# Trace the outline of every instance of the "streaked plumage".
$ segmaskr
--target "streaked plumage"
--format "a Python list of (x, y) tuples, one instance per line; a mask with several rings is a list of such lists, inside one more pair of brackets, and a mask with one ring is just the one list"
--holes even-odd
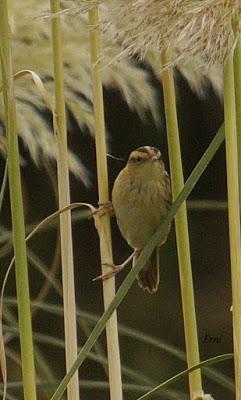
[[(136, 250), (133, 262), (134, 264), (139, 253), (147, 243), (162, 221), (171, 205), (171, 197), (170, 182), (168, 174), (165, 170), (164, 164), (159, 150), (153, 147), (145, 146), (134, 150), (130, 155), (126, 167), (120, 172), (115, 181), (112, 193), (112, 201), (114, 210), (119, 228), (123, 236), (131, 247)], [(170, 227), (154, 252), (149, 261), (139, 274), (138, 281), (140, 286), (152, 293), (156, 292), (159, 282), (159, 247), (166, 241)]]

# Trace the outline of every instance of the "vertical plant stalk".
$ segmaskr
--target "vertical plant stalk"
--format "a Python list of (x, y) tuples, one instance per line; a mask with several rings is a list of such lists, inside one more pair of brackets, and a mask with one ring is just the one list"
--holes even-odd
[[(108, 179), (106, 152), (105, 123), (104, 116), (103, 93), (99, 59), (100, 51), (99, 21), (98, 12), (98, 5), (89, 11), (90, 37), (90, 48), (92, 69), (93, 91), (93, 100), (95, 119), (95, 132), (96, 150), (97, 168), (98, 188), (99, 200), (100, 204), (104, 204), (109, 200)], [(111, 316), (106, 326), (109, 377), (110, 389), (110, 396), (111, 400), (122, 400), (122, 392), (121, 369), (119, 347), (117, 320), (116, 310)], [(110, 216), (107, 214), (101, 217), (98, 229), (100, 241), (100, 248), (102, 267), (102, 273), (106, 273), (109, 268), (102, 263), (113, 263), (112, 252), (111, 235), (110, 220)], [(103, 293), (105, 310), (108, 308), (115, 295), (115, 279), (112, 278), (107, 280), (103, 281)]]
[[(188, 226), (186, 202), (183, 202), (175, 217), (176, 236), (177, 244), (182, 301), (183, 316), (188, 369), (200, 362), (198, 340), (194, 295), (192, 274)], [(175, 200), (183, 188), (184, 182), (179, 138), (179, 134), (176, 105), (174, 80), (172, 66), (164, 69), (162, 76), (162, 80), (164, 100), (168, 146), (170, 164), (171, 180), (173, 200)], [(189, 380), (190, 398), (193, 399), (197, 396), (201, 396), (203, 392), (202, 387), (201, 374), (200, 370), (196, 370), (189, 375)], [(169, 61), (169, 56), (167, 52), (163, 52), (161, 56), (162, 65), (166, 65)]]
[(25, 231), (23, 205), (20, 170), (18, 142), (16, 122), (16, 111), (14, 93), (12, 67), (11, 58), (8, 11), (8, 4), (7, 0), (0, 0), (0, 48), (1, 64), (3, 84), (3, 92), (6, 121), (5, 123), (7, 136), (8, 156), (8, 171), (10, 196), (13, 239), (15, 259), (15, 268), (18, 308), (18, 312), (20, 339), (24, 397), (25, 400), (36, 400), (35, 372), (33, 350), (32, 329), (30, 305), (30, 298), (28, 274), (28, 269), (26, 253)]
[[(70, 204), (69, 170), (68, 167), (68, 147), (67, 142), (66, 119), (64, 88), (63, 53), (62, 44), (62, 37), (60, 17), (56, 15), (52, 20), (52, 40), (54, 63), (55, 97), (55, 111), (56, 115), (58, 151), (57, 162), (58, 189), (59, 199), (59, 210)], [(75, 292), (72, 237), (71, 211), (64, 213), (60, 213), (60, 220), (61, 253), (62, 271), (63, 293), (64, 317), (65, 341), (66, 369), (67, 373), (77, 357), (77, 330), (76, 315)], [(76, 372), (70, 382), (67, 389), (67, 395), (69, 400), (79, 400), (79, 391), (78, 372)], [(60, 5), (59, 0), (50, 0), (51, 10), (54, 13), (60, 11)]]
[(229, 232), (230, 252), (231, 270), (232, 292), (233, 333), (234, 349), (235, 377), (236, 399), (241, 399), (241, 319), (240, 315), (241, 311), (241, 259), (240, 210), (239, 203), (238, 160), (237, 143), (236, 124), (234, 76), (233, 65), (233, 54), (231, 51), (226, 60), (224, 67), (224, 115), (225, 133), (227, 176), (228, 202)]
[(234, 69), (235, 89), (235, 93), (236, 113), (237, 135), (238, 160), (239, 180), (239, 202), (241, 206), (241, 36), (239, 35), (237, 42), (236, 48), (234, 54)]

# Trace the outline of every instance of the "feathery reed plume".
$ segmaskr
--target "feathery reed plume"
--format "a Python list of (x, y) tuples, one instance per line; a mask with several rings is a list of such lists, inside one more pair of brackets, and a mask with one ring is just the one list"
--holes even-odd
[[(54, 93), (53, 72), (51, 61), (51, 49), (49, 45), (50, 38), (49, 25), (47, 18), (51, 18), (51, 13), (47, 12), (48, 8), (48, 0), (37, 2), (33, 0), (26, 0), (24, 8), (20, 2), (10, 1), (11, 26), (13, 42), (13, 58), (14, 72), (24, 69), (30, 69), (37, 73), (43, 81), (50, 96)], [(64, 65), (66, 89), (66, 105), (68, 110), (74, 117), (81, 129), (86, 128), (92, 133), (94, 132), (94, 124), (91, 83), (91, 73), (88, 56), (88, 16), (81, 13), (77, 15), (67, 15), (62, 17), (62, 27), (64, 39), (68, 43), (64, 56)], [(24, 143), (36, 165), (41, 164), (42, 155), (48, 158), (56, 158), (57, 148), (51, 125), (47, 122), (49, 118), (44, 101), (34, 87), (30, 79), (23, 78), (17, 80), (15, 87), (18, 101), (16, 105), (18, 114), (18, 131)], [(131, 109), (136, 110), (141, 118), (145, 118), (145, 110), (148, 109), (158, 123), (159, 117), (155, 92), (149, 84), (149, 74), (127, 57), (121, 62), (102, 71), (104, 87), (115, 87), (121, 93)], [(106, 64), (121, 50), (119, 43), (113, 43), (107, 33), (103, 35), (104, 47), (111, 48), (110, 53), (106, 58)], [(71, 153), (71, 171), (80, 177), (86, 175), (86, 171), (75, 154)], [(61, 1), (61, 9), (72, 6), (75, 11), (80, 3), (89, 6), (92, 2), (79, 2)], [(6, 154), (6, 143), (0, 126), (0, 153)], [(0, 97), (0, 123), (4, 125), (2, 100)], [(106, 6), (102, 13), (106, 13)]]
[[(232, 33), (232, 25), (233, 21), (240, 13), (240, 2), (237, 0), (202, 0), (201, 2), (197, 0), (151, 0), (147, 2), (144, 0), (133, 0), (126, 3), (126, 1), (121, 1), (118, 9), (119, 19), (127, 18), (126, 28), (118, 31), (118, 36), (125, 50), (132, 54), (137, 54), (141, 57), (144, 58), (148, 52), (153, 51), (157, 54), (170, 48), (174, 56), (170, 62), (173, 65), (179, 65), (186, 62), (187, 58), (193, 56), (203, 56), (200, 60), (204, 65), (219, 63), (222, 65), (229, 51), (236, 43), (236, 38)], [(240, 23), (237, 23), (236, 30), (240, 31)]]
[[(118, 59), (126, 55), (134, 55), (148, 63), (152, 66), (158, 76), (160, 72), (159, 53), (168, 49), (172, 51), (173, 57), (169, 62), (173, 66), (177, 67), (187, 80), (192, 88), (196, 90), (198, 94), (203, 95), (205, 92), (205, 85), (208, 79), (219, 94), (222, 88), (222, 78), (220, 65), (216, 65), (216, 61), (222, 59), (221, 48), (227, 37), (222, 31), (219, 35), (218, 28), (221, 24), (223, 16), (227, 17), (226, 13), (220, 14), (219, 25), (213, 24), (212, 16), (216, 8), (220, 13), (225, 7), (225, 0), (203, 0), (202, 2), (195, 0), (151, 0), (147, 2), (144, 0), (131, 0), (129, 1), (121, 0), (118, 2), (113, 1), (110, 6), (111, 20), (110, 24), (114, 33), (112, 39), (121, 43), (123, 50), (119, 55)], [(216, 48), (217, 46), (216, 54), (214, 55), (208, 39), (208, 33), (215, 34)], [(238, 0), (234, 0), (234, 10), (230, 11), (233, 15), (237, 11), (238, 5)], [(204, 30), (200, 36), (200, 29)], [(209, 24), (207, 29), (204, 28)]]

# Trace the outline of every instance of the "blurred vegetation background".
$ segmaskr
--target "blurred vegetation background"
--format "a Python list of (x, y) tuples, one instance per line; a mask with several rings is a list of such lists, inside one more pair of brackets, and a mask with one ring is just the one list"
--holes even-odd
[[(188, 200), (188, 211), (195, 295), (201, 360), (223, 353), (232, 352), (231, 299), (226, 197), (225, 157), (223, 145), (201, 178)], [(119, 85), (105, 84), (104, 89), (105, 117), (108, 134), (108, 153), (123, 160), (108, 157), (110, 190), (118, 173), (125, 163), (130, 152), (141, 145), (152, 145), (160, 148), (168, 170), (168, 162), (162, 91), (156, 75), (151, 66), (133, 59), (132, 75), (139, 74), (138, 87), (144, 75), (156, 105), (155, 113), (145, 104), (140, 118), (140, 108), (133, 106), (138, 101), (138, 89), (129, 104)], [(156, 295), (145, 294), (135, 283), (118, 310), (118, 323), (150, 335), (184, 351), (184, 339), (175, 238), (173, 226), (168, 242), (161, 249), (160, 286)], [(223, 119), (223, 106), (219, 96), (207, 79), (204, 90), (205, 94), (200, 97), (193, 91), (180, 71), (176, 71), (177, 102), (183, 162), (185, 177), (189, 175), (222, 123)], [(78, 219), (82, 212), (75, 212), (73, 226), (74, 253), (77, 302), (80, 310), (101, 316), (103, 309), (101, 282), (91, 282), (100, 272), (100, 265), (98, 237), (92, 221), (87, 219)], [(43, 147), (37, 162), (33, 159), (26, 135), (19, 138), (21, 151), (26, 226), (36, 224), (56, 209), (56, 188), (53, 184), (56, 168), (54, 159), (44, 157)], [(71, 110), (67, 100), (69, 146), (76, 159), (80, 159), (90, 181), (87, 187), (76, 174), (71, 173), (71, 202), (80, 201), (97, 205), (97, 187), (94, 140), (87, 123), (81, 126), (76, 116), (79, 107)], [(150, 380), (151, 384), (159, 383), (185, 368), (185, 363), (167, 352), (137, 341), (120, 333), (120, 347), (122, 363)], [(28, 247), (48, 269), (55, 264), (56, 278), (60, 279), (60, 267), (59, 244), (57, 224), (52, 226), (32, 239)], [(12, 255), (11, 240), (5, 240), (11, 229), (8, 189), (6, 189), (0, 218), (1, 240), (1, 260), (0, 281), (1, 283)], [(63, 318), (42, 310), (33, 315), (33, 331), (63, 339)], [(50, 363), (57, 381), (64, 375), (64, 350), (39, 342), (38, 346)], [(81, 380), (107, 381), (104, 367), (92, 360), (87, 360), (79, 370)], [(114, 261), (120, 263), (129, 255), (131, 250), (121, 236), (113, 217), (113, 235)], [(204, 387), (206, 392), (213, 394), (215, 399), (231, 400), (235, 397), (231, 390), (204, 376)], [(33, 104), (20, 97), (19, 101), (28, 106), (28, 119), (41, 118), (42, 123), (51, 129), (50, 117), (42, 105)], [(45, 282), (41, 273), (30, 263), (30, 283), (32, 300), (36, 298)], [(154, 398), (188, 398), (186, 379), (170, 388), (170, 393), (161, 394)], [(91, 99), (81, 92), (81, 73), (75, 76), (80, 84), (73, 95), (92, 113)], [(82, 388), (83, 399), (107, 399), (105, 390)], [(20, 370), (14, 359), (8, 359), (9, 381), (21, 380)], [(228, 378), (233, 378), (233, 365), (230, 360), (215, 367)], [(48, 303), (61, 304), (61, 298), (51, 286), (44, 301)], [(34, 48), (34, 41), (24, 37), (24, 31), (14, 44), (13, 54), (17, 45), (20, 52), (22, 44)], [(8, 281), (5, 296), (16, 296), (13, 270)], [(17, 353), (19, 345), (16, 337), (10, 337), (6, 347)], [(34, 68), (23, 55), (21, 68)], [(51, 80), (46, 71), (41, 71), (41, 62), (38, 67), (44, 81)], [(116, 278), (117, 288), (126, 273), (125, 269)], [(79, 330), (79, 345), (85, 342), (84, 330)], [(3, 156), (0, 160), (1, 180), (4, 172), (5, 161)], [(137, 396), (131, 392), (125, 392), (124, 399), (131, 400)], [(19, 400), (22, 394), (20, 389), (11, 391)], [(43, 389), (39, 398), (50, 398)], [(103, 334), (99, 342), (105, 349), (105, 339)], [(66, 62), (66, 78), (68, 82), (69, 66)], [(131, 382), (130, 378), (123, 375), (123, 382)], [(26, 93), (31, 93), (34, 88), (25, 87)], [(43, 56), (39, 51), (36, 66)], [(79, 32), (73, 46), (78, 44)], [(44, 43), (41, 52), (45, 53)], [(29, 124), (26, 129), (32, 130)], [(33, 128), (31, 134), (36, 135)], [(16, 65), (17, 71), (21, 65)]]

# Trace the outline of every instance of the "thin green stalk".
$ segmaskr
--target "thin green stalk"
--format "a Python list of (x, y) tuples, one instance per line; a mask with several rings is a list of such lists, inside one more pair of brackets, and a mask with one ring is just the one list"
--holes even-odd
[[(59, 205), (60, 209), (70, 204), (70, 189), (69, 182), (68, 153), (65, 104), (64, 89), (63, 52), (61, 24), (59, 14), (51, 19), (52, 27), (52, 37), (55, 89), (55, 95), (56, 129), (58, 146), (57, 167), (58, 183)], [(69, 211), (60, 215), (61, 258), (62, 264), (63, 297), (64, 311), (65, 346), (66, 364), (66, 371), (68, 372), (71, 366), (76, 359), (77, 355), (77, 332), (76, 315), (75, 292), (73, 254), (71, 218), (71, 212)], [(79, 400), (79, 390), (78, 375), (76, 371), (67, 388), (67, 395), (69, 400)], [(51, 9), (52, 13), (57, 13), (60, 9), (60, 0), (50, 0)]]
[(4, 196), (7, 184), (8, 170), (8, 162), (6, 159), (6, 163), (5, 165), (3, 178), (1, 187), (0, 192), (0, 212), (1, 212)]
[[(169, 385), (174, 383), (183, 377), (192, 373), (192, 371), (199, 370), (204, 367), (225, 361), (233, 358), (233, 353), (228, 353), (226, 354), (222, 354), (201, 362), (198, 364), (187, 369), (170, 378), (156, 387), (154, 388), (150, 391), (137, 399), (138, 400), (150, 399), (157, 392), (162, 389), (167, 387)], [(201, 400), (201, 397), (198, 398)]]
[[(187, 357), (187, 363), (189, 368), (200, 362), (198, 340), (194, 295), (192, 273), (189, 236), (186, 203), (184, 200), (175, 217), (176, 236), (177, 244), (179, 267), (184, 325), (185, 338)], [(164, 100), (168, 146), (170, 165), (172, 193), (174, 201), (183, 188), (184, 184), (178, 125), (176, 105), (174, 80), (172, 66), (164, 70), (162, 74), (162, 80)], [(189, 380), (190, 398), (192, 399), (203, 393), (202, 389), (201, 370), (196, 370), (188, 375)], [(169, 57), (167, 53), (162, 53), (162, 65), (169, 63)]]
[(239, 182), (239, 201), (241, 206), (241, 36), (239, 35), (236, 48), (234, 54), (234, 70), (235, 88), (235, 92), (236, 114), (237, 136), (238, 160)]
[(126, 295), (129, 289), (135, 280), (137, 275), (143, 267), (151, 255), (158, 243), (160, 239), (172, 221), (183, 201), (187, 199), (188, 196), (191, 192), (195, 185), (224, 140), (224, 129), (222, 125), (206, 151), (196, 166), (185, 184), (183, 189), (168, 212), (165, 219), (157, 230), (150, 239), (140, 255), (134, 267), (130, 271), (118, 290), (110, 305), (98, 321), (83, 347), (71, 369), (65, 376), (51, 398), (51, 400), (60, 400), (66, 388), (66, 386), (74, 373), (82, 364), (96, 341), (103, 331), (110, 317), (114, 311), (120, 304)]
[[(90, 46), (92, 73), (93, 91), (93, 101), (95, 121), (95, 133), (96, 149), (97, 171), (98, 184), (99, 204), (105, 204), (109, 200), (108, 177), (106, 152), (105, 124), (104, 115), (103, 93), (99, 59), (100, 55), (100, 41), (99, 28), (98, 5), (89, 11), (90, 37)], [(107, 349), (110, 387), (110, 396), (111, 400), (122, 400), (122, 389), (121, 370), (119, 346), (117, 319), (116, 310), (111, 316), (106, 326)], [(100, 250), (102, 266), (102, 273), (107, 273), (108, 267), (103, 263), (113, 263), (110, 222), (110, 216), (106, 214), (102, 216), (97, 227), (100, 241)], [(113, 278), (103, 281), (103, 286), (104, 308), (107, 310), (115, 295), (115, 279)]]
[(233, 318), (233, 333), (234, 351), (235, 373), (236, 400), (241, 398), (241, 321), (240, 317), (241, 307), (241, 252), (240, 217), (239, 199), (238, 162), (236, 123), (234, 77), (233, 64), (233, 53), (231, 52), (227, 58), (224, 67), (224, 107), (225, 131), (226, 153), (227, 177), (228, 201), (229, 233), (230, 250), (231, 272), (233, 311), (232, 309)]
[(18, 304), (18, 312), (20, 335), (20, 339), (24, 393), (24, 400), (36, 400), (35, 372), (33, 350), (32, 329), (30, 307), (30, 299), (28, 275), (28, 270), (26, 253), (25, 232), (20, 170), (18, 142), (16, 123), (16, 111), (13, 85), (10, 43), (10, 37), (8, 13), (8, 4), (7, 0), (0, 0), (0, 42), (1, 62), (3, 85), (3, 92), (6, 120), (5, 126), (6, 126), (8, 153), (8, 170), (11, 210), (13, 236), (15, 259), (15, 269)]

